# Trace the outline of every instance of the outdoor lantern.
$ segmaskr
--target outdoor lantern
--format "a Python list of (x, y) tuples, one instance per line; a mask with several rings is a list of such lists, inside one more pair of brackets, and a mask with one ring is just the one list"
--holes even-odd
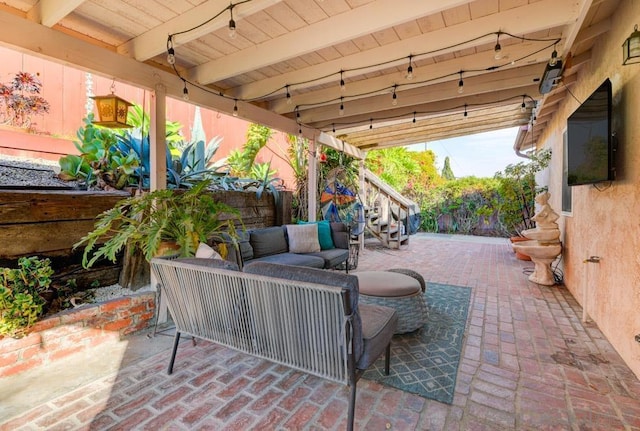
[(95, 100), (98, 113), (99, 121), (94, 121), (93, 124), (99, 125), (104, 127), (113, 128), (128, 128), (133, 127), (126, 123), (129, 106), (133, 106), (131, 103), (113, 94), (106, 96), (95, 96), (91, 97)]
[(640, 31), (638, 31), (638, 25), (634, 25), (634, 30), (631, 34), (626, 40), (622, 46), (623, 48), (623, 65), (631, 64), (640, 62)]

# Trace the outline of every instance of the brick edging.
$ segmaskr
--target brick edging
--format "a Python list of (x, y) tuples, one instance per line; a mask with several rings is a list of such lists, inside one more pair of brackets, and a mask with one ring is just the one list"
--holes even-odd
[(156, 296), (155, 292), (143, 292), (110, 300), (102, 303), (88, 304), (72, 309), (66, 310), (46, 318), (36, 323), (28, 335), (20, 339), (5, 337), (0, 339), (0, 377), (14, 375), (38, 366), (48, 364), (66, 357), (72, 354), (84, 351), (106, 342), (117, 341), (128, 335), (150, 327), (154, 320)]

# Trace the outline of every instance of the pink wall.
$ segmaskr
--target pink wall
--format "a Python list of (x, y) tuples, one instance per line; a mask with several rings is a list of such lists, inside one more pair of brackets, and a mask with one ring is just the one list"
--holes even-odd
[[(77, 129), (81, 127), (87, 101), (85, 72), (32, 56), (0, 47), (0, 82), (9, 83), (16, 73), (22, 71), (37, 75), (43, 85), (41, 95), (51, 104), (49, 113), (34, 117), (32, 123), (37, 134), (31, 135), (0, 132), (0, 154), (19, 155), (29, 157), (39, 157), (56, 160), (61, 156), (71, 153), (77, 154), (77, 149), (69, 142), (75, 138)], [(226, 157), (232, 149), (240, 149), (246, 141), (246, 132), (251, 123), (207, 109), (201, 109), (202, 122), (208, 141), (217, 136), (224, 137), (215, 159)], [(284, 133), (274, 131), (273, 137), (267, 147), (261, 151), (257, 158), (258, 162), (271, 162), (273, 169), (277, 170), (277, 176), (283, 179), (288, 190), (294, 188), (294, 179), (290, 166), (277, 155), (285, 154), (288, 144)], [(167, 99), (167, 120), (176, 121), (183, 125), (182, 134), (189, 141), (196, 107), (183, 100)], [(124, 99), (137, 104), (144, 104), (148, 113), (151, 99), (149, 92), (126, 84), (115, 82), (115, 93)], [(98, 95), (110, 94), (113, 81), (93, 74), (93, 94)], [(63, 138), (66, 142), (44, 140), (42, 135)]]

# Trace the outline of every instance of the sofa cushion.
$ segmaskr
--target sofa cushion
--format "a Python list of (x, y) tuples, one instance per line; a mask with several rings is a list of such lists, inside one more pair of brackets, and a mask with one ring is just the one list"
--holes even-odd
[(282, 253), (288, 253), (288, 248), (283, 227), (279, 226), (274, 226), (250, 231), (250, 241), (253, 251), (253, 257), (257, 258)]
[(304, 224), (294, 225), (288, 224), (286, 227), (288, 240), (289, 252), (294, 253), (303, 253), (320, 252), (320, 244), (318, 240), (318, 228), (313, 224)]
[(370, 367), (385, 350), (395, 331), (397, 326), (398, 317), (396, 312), (393, 308), (373, 305), (360, 304), (359, 306), (362, 323), (363, 348), (363, 352), (357, 361), (356, 365), (358, 369), (364, 370)]
[(212, 247), (205, 243), (200, 243), (196, 251), (195, 256), (197, 258), (219, 259), (223, 259), (222, 258), (219, 253), (215, 251)]
[(329, 250), (325, 250), (318, 252), (312, 253), (308, 255), (320, 257), (324, 260), (324, 268), (333, 268), (344, 262), (348, 259), (349, 255), (349, 250), (338, 248), (334, 248)]
[(347, 227), (344, 223), (340, 222), (331, 222), (330, 224), (332, 235), (332, 237), (335, 247), (345, 249), (349, 249), (349, 237)]
[(266, 262), (284, 265), (289, 265), (316, 268), (322, 269), (326, 262), (320, 257), (307, 254), (283, 253), (256, 258), (246, 262), (244, 266), (250, 265), (256, 262)]
[[(353, 323), (354, 353), (357, 362), (363, 351), (362, 324), (358, 307), (358, 281), (357, 277), (338, 272), (328, 271), (318, 269), (274, 264), (263, 262), (256, 262), (244, 267), (244, 272), (273, 277), (319, 284), (341, 288), (349, 293), (349, 305), (353, 313)], [(395, 324), (392, 330), (392, 335), (395, 330)], [(375, 343), (375, 337), (371, 340)], [(378, 307), (380, 308), (387, 309), (386, 307)], [(395, 310), (391, 309), (394, 314)]]
[(334, 249), (335, 247), (332, 236), (330, 222), (327, 220), (323, 220), (321, 221), (313, 222), (299, 221), (298, 224), (314, 224), (317, 226), (318, 234), (318, 238), (321, 250), (327, 250)]

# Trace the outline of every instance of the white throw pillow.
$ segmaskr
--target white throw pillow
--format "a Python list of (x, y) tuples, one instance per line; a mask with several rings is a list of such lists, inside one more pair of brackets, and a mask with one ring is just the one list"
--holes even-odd
[(200, 243), (196, 252), (195, 257), (197, 258), (220, 259), (222, 259), (221, 255), (215, 251), (212, 247), (205, 243)]
[(289, 251), (292, 253), (303, 253), (318, 252), (321, 250), (318, 236), (318, 230), (316, 224), (301, 224), (299, 225), (286, 225), (288, 239)]

